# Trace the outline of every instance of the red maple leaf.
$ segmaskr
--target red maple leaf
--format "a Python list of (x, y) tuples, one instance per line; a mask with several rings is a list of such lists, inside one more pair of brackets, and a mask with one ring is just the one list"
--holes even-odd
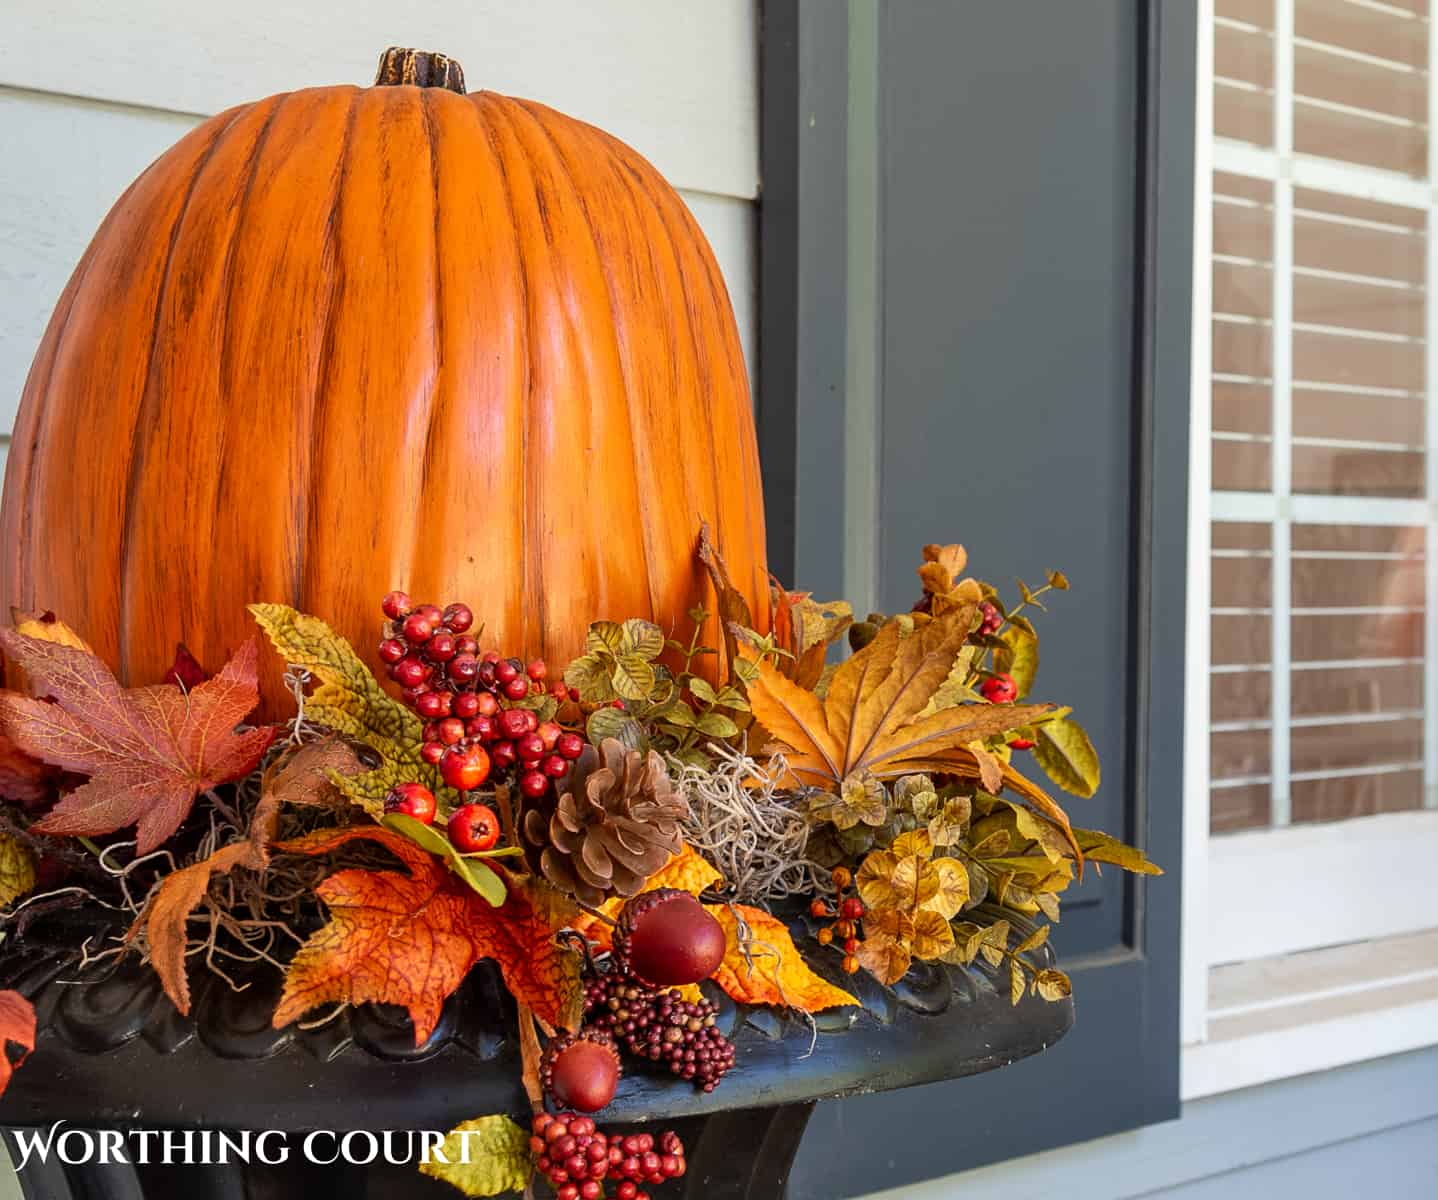
[(278, 1029), (320, 1004), (379, 1002), (404, 1006), (412, 1016), (417, 1046), (431, 1036), (445, 999), (457, 988), (475, 962), (484, 957), (495, 959), (512, 994), (550, 1024), (567, 1028), (577, 1025), (582, 999), (578, 955), (555, 943), (554, 933), (566, 917), (511, 879), (505, 903), (496, 909), (453, 875), (440, 860), (399, 834), (374, 826), (319, 830), (295, 841), (275, 844), (275, 851), (311, 855), (329, 852), (356, 838), (379, 842), (402, 862), (408, 873), (350, 868), (332, 873), (316, 890), (329, 908), (330, 922), (309, 938), (291, 961), (272, 1024)]
[(253, 638), (242, 646), (220, 675), (187, 692), (170, 685), (124, 689), (98, 657), (78, 649), (3, 629), (0, 641), (8, 655), (25, 669), (35, 694), (53, 698), (52, 702), (7, 693), (0, 697), (0, 723), (22, 751), (72, 772), (88, 775), (90, 780), (64, 797), (32, 830), (57, 835), (100, 835), (137, 825), (137, 854), (155, 849), (181, 825), (198, 792), (241, 777), (253, 770), (275, 734), (271, 727), (236, 732), (236, 726), (257, 704), (257, 649)]
[[(8, 1086), (14, 1067), (21, 1065), (34, 1047), (36, 1038), (36, 1019), (33, 1007), (20, 993), (12, 990), (0, 991), (0, 1094)], [(10, 1043), (21, 1046), (21, 1053), (13, 1063), (7, 1050)]]

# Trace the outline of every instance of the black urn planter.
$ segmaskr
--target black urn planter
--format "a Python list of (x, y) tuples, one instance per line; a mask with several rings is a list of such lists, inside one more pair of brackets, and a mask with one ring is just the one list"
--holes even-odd
[[(492, 964), (483, 962), (449, 1000), (433, 1035), (419, 1048), (404, 1010), (368, 1004), (309, 1027), (270, 1028), (280, 977), (272, 968), (248, 976), (241, 992), (199, 971), (192, 1013), (182, 1018), (161, 990), (152, 970), (132, 958), (79, 971), (74, 952), (19, 943), (9, 948), (2, 984), (17, 988), (35, 1002), (40, 1033), (37, 1046), (0, 1100), (0, 1127), (48, 1127), (57, 1121), (87, 1129), (347, 1131), (445, 1129), (486, 1112), (526, 1112), (512, 1001)], [(893, 988), (839, 973), (836, 955), (819, 953), (800, 915), (790, 925), (814, 969), (857, 995), (861, 1005), (817, 1014), (813, 1022), (733, 1003), (711, 983), (704, 985), (738, 1051), (735, 1069), (708, 1095), (666, 1075), (628, 1072), (601, 1120), (606, 1126), (661, 1121), (677, 1130), (689, 1148), (689, 1173), (657, 1194), (714, 1200), (775, 1200), (781, 1196), (810, 1111), (816, 1100), (898, 1088), (985, 1072), (1040, 1052), (1064, 1036), (1074, 1021), (1073, 1001), (1010, 1000), (1007, 968), (919, 963)], [(323, 1165), (301, 1162), (292, 1136), (290, 1162), (280, 1166), (31, 1163), (20, 1175), (24, 1194), (32, 1200), (241, 1200), (335, 1197), (400, 1199), (459, 1195), (408, 1164)], [(1033, 929), (1022, 917), (1005, 912), (1019, 938)], [(1032, 955), (1041, 967), (1055, 964), (1046, 945)]]

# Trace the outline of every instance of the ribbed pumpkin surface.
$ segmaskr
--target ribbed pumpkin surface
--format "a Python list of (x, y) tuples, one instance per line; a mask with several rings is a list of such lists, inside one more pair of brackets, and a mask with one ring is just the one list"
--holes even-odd
[[(141, 175), (108, 216), (62, 296), (29, 375), (4, 483), (0, 591), (9, 605), (61, 614), (132, 684), (158, 681), (181, 640), (213, 671), (253, 629), (244, 606), (250, 600), (284, 601), (328, 619), (373, 662), (381, 595), (396, 585), (431, 601), (466, 600), (484, 624), (482, 644), (563, 664), (580, 649), (589, 620), (644, 615), (677, 629), (707, 593), (693, 556), (700, 519), (708, 519), (761, 623), (767, 610), (762, 494), (745, 368), (724, 284), (702, 234), (680, 199), (644, 159), (606, 134), (531, 101), (399, 86), (302, 90), (225, 112), (197, 128)], [(263, 680), (267, 716), (286, 712), (278, 665)]]

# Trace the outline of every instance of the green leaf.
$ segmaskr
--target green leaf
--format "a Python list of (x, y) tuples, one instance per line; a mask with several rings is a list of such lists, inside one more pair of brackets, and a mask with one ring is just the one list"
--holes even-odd
[(634, 617), (625, 621), (622, 628), (622, 646), (615, 656), (619, 658), (633, 655), (648, 661), (657, 657), (663, 652), (665, 639), (660, 626)]
[(402, 813), (392, 813), (385, 816), (382, 823), (385, 827), (409, 839), (428, 852), (444, 859), (449, 869), (492, 906), (499, 907), (504, 903), (507, 890), (499, 876), (482, 862), (462, 857), (447, 838), (434, 828)]
[[(718, 697), (708, 681), (699, 676), (685, 676), (684, 684), (695, 698), (707, 704), (713, 704), (718, 701)], [(725, 691), (732, 690), (726, 688)]]
[(697, 720), (693, 711), (687, 704), (681, 700), (665, 707), (662, 711), (651, 713), (651, 718), (659, 722), (684, 729), (694, 728)]
[(528, 1132), (505, 1115), (491, 1115), (463, 1122), (450, 1131), (441, 1145), (430, 1153), (418, 1168), (422, 1173), (450, 1184), (468, 1197), (491, 1197), (507, 1192), (522, 1192), (528, 1184), (532, 1169)]
[(604, 703), (615, 698), (614, 686), (611, 679), (612, 669), (610, 662), (597, 653), (589, 653), (573, 660), (564, 671), (564, 682), (579, 691), (581, 700), (587, 703)]
[(1069, 977), (1062, 971), (1055, 969), (1046, 969), (1038, 972), (1034, 980), (1034, 991), (1048, 1002), (1057, 1002), (1072, 995), (1072, 986)]
[(729, 718), (720, 713), (710, 710), (697, 717), (696, 728), (702, 733), (714, 738), (725, 739), (736, 736), (739, 731), (737, 724)]
[(999, 652), (1000, 669), (1011, 675), (1017, 687), (1018, 698), (1022, 699), (1031, 691), (1038, 667), (1038, 639), (1030, 630), (1026, 630), (1016, 621), (1008, 626), (1000, 636), (1006, 648)]
[(648, 698), (655, 686), (656, 676), (654, 668), (650, 661), (637, 654), (626, 654), (616, 659), (612, 679), (614, 689), (621, 699), (640, 701)]
[(1085, 731), (1076, 722), (1065, 720), (1058, 722), (1047, 722), (1037, 726), (1038, 739), (1032, 752), (1036, 761), (1054, 783), (1065, 790), (1085, 798), (1093, 796), (1100, 784), (1100, 767), (1098, 757)]
[(586, 639), (586, 652), (594, 654), (606, 654), (613, 659), (617, 657), (624, 651), (624, 631), (622, 626), (612, 621), (595, 621), (589, 627)]
[(1088, 861), (1099, 863), (1110, 863), (1130, 872), (1151, 875), (1163, 875), (1162, 869), (1153, 863), (1140, 851), (1100, 831), (1074, 829), (1075, 838)]
[(647, 752), (650, 745), (641, 723), (623, 709), (604, 707), (593, 712), (586, 723), (586, 735), (589, 741), (598, 747), (607, 738), (615, 738), (631, 749)]

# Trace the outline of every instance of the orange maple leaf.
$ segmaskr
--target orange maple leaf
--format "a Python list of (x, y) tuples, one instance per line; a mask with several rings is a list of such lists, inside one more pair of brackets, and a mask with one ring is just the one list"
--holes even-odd
[(403, 836), (377, 826), (324, 829), (274, 846), (276, 851), (308, 855), (324, 854), (358, 838), (380, 843), (400, 860), (406, 872), (349, 868), (330, 875), (316, 891), (329, 908), (331, 921), (308, 939), (291, 962), (272, 1024), (278, 1029), (321, 1003), (395, 1003), (410, 1011), (418, 1046), (432, 1034), (445, 999), (456, 989), (477, 960), (494, 958), (512, 995), (550, 1024), (568, 1029), (576, 1028), (583, 1009), (579, 956), (555, 942), (554, 933), (572, 918), (561, 899), (509, 877), (505, 904), (495, 909), (448, 871), (444, 863)]
[(796, 1008), (812, 1013), (841, 1005), (855, 1005), (859, 1002), (849, 993), (818, 976), (804, 961), (784, 923), (763, 910), (736, 903), (733, 907), (752, 933), (747, 959), (738, 941), (739, 921), (728, 905), (705, 906), (724, 928), (727, 943), (725, 958), (712, 978), (728, 995), (738, 1002)]
[[(36, 1038), (36, 1019), (33, 1007), (17, 990), (0, 991), (0, 1093), (4, 1092), (10, 1080), (14, 1068), (22, 1064), (34, 1047)], [(21, 1048), (19, 1056), (13, 1060), (8, 1052), (8, 1045), (13, 1043)]]
[(70, 646), (4, 629), (0, 641), (8, 655), (23, 667), (36, 694), (53, 698), (54, 703), (11, 694), (0, 697), (0, 721), (21, 750), (64, 769), (89, 775), (91, 779), (65, 797), (32, 829), (51, 835), (99, 835), (137, 825), (137, 854), (146, 854), (166, 840), (186, 818), (198, 792), (249, 774), (275, 735), (271, 727), (236, 732), (236, 726), (257, 704), (257, 648), (253, 639), (243, 645), (220, 675), (187, 693), (172, 685), (123, 689), (99, 657)]

